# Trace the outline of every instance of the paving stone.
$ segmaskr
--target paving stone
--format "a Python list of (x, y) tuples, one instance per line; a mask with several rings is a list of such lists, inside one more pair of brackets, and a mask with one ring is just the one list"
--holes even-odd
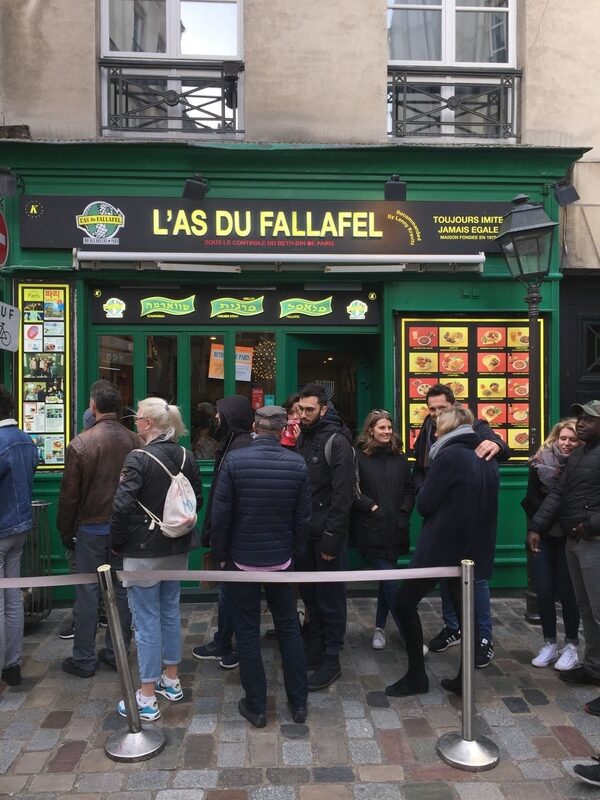
[(259, 733), (248, 735), (248, 751), (249, 763), (255, 766), (275, 766), (278, 762), (278, 738), (276, 734), (262, 731)]
[(0, 697), (0, 712), (1, 714), (19, 709), (25, 703), (27, 696), (23, 693), (18, 692), (4, 691)]
[[(290, 739), (303, 739), (309, 737), (309, 728), (307, 724), (299, 724), (294, 723), (290, 724), (282, 724), (280, 728), (282, 735)], [(315, 720), (311, 718), (311, 723), (315, 725)]]
[(44, 730), (38, 729), (30, 739), (26, 746), (26, 750), (33, 751), (50, 750), (55, 746), (58, 741), (60, 735), (60, 731), (53, 729), (46, 729)]
[(405, 800), (453, 800), (455, 797), (455, 792), (451, 785), (440, 783), (423, 783), (419, 784), (404, 784), (402, 788), (402, 793)]
[(210, 735), (188, 735), (185, 740), (184, 747), (184, 766), (193, 767), (203, 767), (210, 766), (213, 761), (215, 749), (215, 744), (214, 737)]
[(219, 697), (200, 697), (193, 700), (193, 711), (202, 714), (217, 714), (220, 710), (221, 703)]
[(480, 713), (486, 722), (493, 728), (500, 726), (513, 726), (515, 722), (507, 708), (483, 708)]
[(65, 727), (70, 723), (72, 715), (72, 711), (52, 711), (45, 718), (41, 725), (42, 728), (57, 728), (61, 729)]
[(390, 708), (372, 708), (370, 714), (373, 724), (376, 728), (389, 730), (402, 728), (402, 724), (396, 711)]
[(32, 735), (36, 727), (36, 723), (30, 720), (18, 720), (8, 725), (8, 726), (2, 735), (2, 739), (19, 740), (28, 740)]
[(316, 757), (321, 765), (342, 764), (347, 763), (349, 759), (349, 753), (344, 738), (337, 729), (324, 728), (319, 730), (313, 730), (311, 738), (314, 746), (314, 753)]
[(365, 718), (365, 709), (363, 703), (355, 700), (342, 700), (342, 708), (344, 716), (348, 719), (355, 718)]
[[(24, 752), (19, 755), (13, 763), (11, 768), (11, 772), (22, 774), (36, 774), (41, 771), (49, 756), (49, 752)], [(1, 763), (1, 754), (0, 761)]]
[(256, 786), (263, 783), (263, 777), (262, 770), (257, 768), (249, 768), (243, 769), (227, 768), (221, 770), (219, 776), (219, 786), (234, 787)]
[(570, 755), (575, 756), (584, 756), (588, 757), (595, 754), (586, 739), (575, 728), (567, 726), (556, 726), (552, 728), (552, 732), (565, 748)]
[(284, 742), (282, 745), (282, 759), (284, 764), (289, 765), (304, 765), (311, 764), (313, 759), (312, 750), (310, 742), (296, 741), (298, 742)]
[(504, 800), (504, 795), (495, 783), (479, 782), (476, 783), (456, 783), (454, 787), (461, 800)]
[(507, 800), (548, 800), (549, 794), (549, 790), (547, 784), (540, 782), (525, 781), (519, 782), (502, 783), (501, 788), (504, 795)]
[(0, 775), (0, 797), (7, 797), (11, 795), (20, 793), (28, 779), (27, 776), (21, 775)]
[(363, 718), (361, 719), (350, 719), (346, 721), (346, 732), (348, 737), (352, 739), (357, 738), (367, 738), (371, 739), (373, 736), (373, 728), (370, 722)]
[(514, 714), (519, 713), (529, 713), (530, 709), (524, 699), (520, 697), (516, 697), (503, 697), (502, 700), (510, 712)]
[(388, 698), (383, 691), (374, 691), (368, 693), (366, 698), (368, 706), (372, 708), (385, 709), (390, 708), (390, 703)]
[(246, 747), (245, 744), (229, 743), (217, 745), (217, 766), (222, 767), (243, 767), (245, 762)]
[(281, 768), (271, 767), (266, 769), (266, 778), (271, 784), (278, 785), (303, 785), (309, 782), (310, 778), (310, 773), (308, 769), (300, 767), (289, 767)]
[[(126, 776), (118, 772), (110, 771), (112, 772), (102, 772), (85, 774), (78, 777), (75, 786), (78, 792), (89, 793), (110, 793), (120, 791), (124, 786)], [(144, 785), (139, 788), (149, 788)]]
[(73, 771), (87, 747), (87, 742), (83, 741), (74, 741), (66, 743), (60, 747), (57, 753), (54, 757), (48, 764), (48, 771), (54, 773), (68, 773)]
[(173, 777), (172, 784), (174, 788), (191, 788), (195, 787), (202, 788), (215, 788), (218, 784), (218, 770), (179, 770)]
[(250, 790), (250, 796), (251, 800), (295, 800), (296, 795), (293, 787), (289, 786), (268, 786), (266, 787), (258, 787)]
[(248, 800), (248, 794), (247, 790), (241, 789), (213, 789), (209, 790), (206, 790), (205, 799), (203, 800)]
[(406, 732), (402, 730), (394, 731), (383, 730), (378, 734), (377, 738), (380, 744), (384, 757), (385, 762), (393, 764), (408, 764), (415, 761), (415, 756)]
[(195, 734), (206, 734), (215, 733), (217, 722), (217, 716), (213, 714), (195, 714), (193, 717), (189, 727), (189, 732)]
[(544, 692), (537, 689), (523, 689), (523, 695), (525, 699), (531, 706), (535, 706), (548, 705), (549, 701), (547, 696)]
[(354, 785), (353, 790), (353, 795), (356, 800), (400, 800), (403, 796), (400, 787), (395, 784), (373, 783), (362, 783)]
[[(350, 787), (330, 784), (327, 787), (326, 800), (350, 800), (352, 796)], [(324, 800), (323, 785), (313, 785), (311, 786), (304, 786), (299, 788), (299, 796), (300, 800)]]
[(516, 728), (502, 727), (498, 727), (495, 733), (498, 739), (500, 739), (511, 759), (518, 761), (536, 758), (537, 754), (535, 749), (526, 735)]
[(418, 737), (430, 737), (433, 735), (433, 731), (427, 719), (423, 717), (413, 719), (411, 718), (401, 720), (402, 721), (403, 726), (409, 738)]
[(353, 740), (349, 742), (349, 751), (352, 762), (359, 764), (378, 763), (382, 763), (382, 754), (380, 749), (376, 742), (364, 740)]
[(556, 764), (546, 760), (537, 760), (530, 762), (524, 762), (519, 764), (519, 768), (525, 778), (532, 780), (548, 780), (560, 777), (562, 775), (562, 771)]
[(205, 792), (200, 789), (194, 789), (190, 790), (184, 789), (169, 789), (167, 790), (162, 790), (157, 792), (155, 796), (156, 800), (203, 800)]
[(158, 790), (166, 788), (170, 781), (170, 777), (169, 773), (165, 771), (147, 770), (140, 770), (127, 777), (127, 790), (145, 789), (152, 790)]
[(348, 766), (333, 766), (331, 767), (317, 767), (313, 768), (312, 773), (313, 781), (320, 783), (352, 783), (355, 779), (355, 774), (353, 769)]

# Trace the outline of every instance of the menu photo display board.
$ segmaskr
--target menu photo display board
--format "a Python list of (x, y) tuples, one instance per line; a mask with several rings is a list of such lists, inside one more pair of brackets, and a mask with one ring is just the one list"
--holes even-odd
[[(482, 318), (474, 319), (454, 318), (402, 319), (401, 326), (401, 359), (402, 429), (408, 453), (412, 457), (415, 442), (429, 411), (424, 398), (431, 387), (438, 383), (450, 386), (458, 401), (468, 406), (477, 418), (485, 420), (496, 434), (506, 442), (513, 451), (513, 460), (527, 461), (529, 441), (529, 407), (537, 398), (530, 398), (529, 365), (529, 324), (526, 318)], [(539, 320), (541, 341), (543, 347), (543, 320)], [(542, 350), (541, 386), (544, 386)]]
[(30, 435), (37, 447), (40, 459), (38, 469), (54, 469), (63, 467), (68, 439), (69, 399), (69, 361), (67, 348), (69, 340), (69, 286), (65, 284), (20, 284), (18, 288), (18, 303), (21, 313), (20, 347), (18, 353), (18, 402), (19, 426)]

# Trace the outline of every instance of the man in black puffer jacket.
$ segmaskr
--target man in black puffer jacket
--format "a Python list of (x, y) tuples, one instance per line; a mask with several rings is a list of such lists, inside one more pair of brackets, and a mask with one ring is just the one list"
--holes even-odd
[[(267, 406), (256, 411), (254, 427), (257, 435), (249, 447), (231, 453), (224, 459), (214, 495), (212, 537), (214, 555), (223, 568), (235, 571), (279, 572), (291, 569), (305, 548), (311, 509), (308, 471), (301, 457), (280, 444), (281, 433), (287, 422), (287, 413), (281, 406)], [(246, 695), (239, 703), (240, 714), (258, 728), (266, 725), (266, 679), (260, 651), (261, 582), (233, 582), (226, 584), (239, 652), (241, 681)], [(291, 583), (266, 583), (264, 589), (280, 644), (285, 687), (293, 720), (298, 723), (305, 723), (307, 712), (307, 680), (303, 646), (297, 619), (295, 590)]]
[[(600, 564), (600, 400), (593, 400), (583, 405), (576, 404), (571, 406), (571, 413), (577, 415), (576, 433), (585, 445), (576, 449), (570, 457), (558, 483), (548, 494), (529, 524), (530, 535), (547, 533), (557, 517), (563, 534), (568, 536), (566, 550), (567, 562), (581, 616), (585, 639), (585, 648), (582, 666), (568, 671), (560, 672), (559, 677), (567, 683), (578, 685), (590, 684), (600, 686)], [(600, 697), (585, 706), (586, 711), (600, 717)]]
[[(301, 431), (296, 450), (304, 459), (309, 469), (313, 511), (309, 528), (309, 540), (305, 558), (297, 567), (302, 571), (344, 571), (347, 567), (348, 526), (354, 491), (354, 456), (351, 443), (337, 414), (328, 407), (325, 391), (319, 384), (309, 384), (300, 391)], [(308, 685), (310, 691), (325, 688), (341, 676), (339, 654), (343, 645), (346, 627), (346, 585), (341, 583), (300, 584), (300, 593), (310, 615), (310, 636), (307, 654), (307, 668), (315, 671), (309, 676)], [(324, 448), (331, 439), (329, 459)]]
[[(215, 436), (221, 443), (215, 454), (214, 476), (209, 493), (201, 539), (202, 547), (211, 547), (213, 516), (213, 499), (221, 465), (227, 453), (249, 446), (253, 439), (252, 428), (254, 417), (254, 412), (248, 399), (242, 396), (234, 395), (217, 400), (217, 428)], [(226, 669), (238, 667), (238, 654), (232, 647), (233, 626), (225, 584), (218, 586), (218, 616), (217, 629), (212, 640), (193, 648), (192, 655), (199, 660), (218, 660), (220, 666)]]

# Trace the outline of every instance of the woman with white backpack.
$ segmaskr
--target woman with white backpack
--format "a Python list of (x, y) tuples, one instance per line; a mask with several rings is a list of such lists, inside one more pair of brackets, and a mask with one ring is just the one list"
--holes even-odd
[[(202, 490), (200, 474), (193, 454), (177, 444), (179, 437), (186, 433), (178, 406), (167, 404), (164, 399), (153, 397), (139, 401), (135, 418), (136, 429), (145, 446), (129, 453), (125, 460), (114, 500), (110, 526), (111, 548), (123, 554), (124, 571), (183, 570), (187, 568), (188, 552), (199, 545), (195, 529), (196, 511), (202, 506)], [(161, 716), (155, 694), (159, 694), (171, 701), (182, 700), (183, 694), (178, 675), (178, 666), (181, 660), (180, 585), (179, 581), (160, 581), (150, 577), (125, 582), (134, 624), (141, 687), (136, 694), (141, 720), (153, 721)], [(119, 714), (126, 716), (125, 704), (121, 699), (117, 707)]]

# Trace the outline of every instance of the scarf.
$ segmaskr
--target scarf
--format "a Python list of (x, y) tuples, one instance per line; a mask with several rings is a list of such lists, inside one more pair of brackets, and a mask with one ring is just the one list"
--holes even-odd
[(536, 470), (540, 481), (549, 489), (552, 487), (559, 477), (570, 455), (562, 453), (556, 444), (549, 447), (544, 447), (532, 460), (531, 464), (532, 468)]
[(448, 444), (454, 439), (466, 433), (475, 433), (473, 427), (470, 425), (465, 424), (459, 426), (455, 429), (441, 436), (430, 448), (429, 455), (430, 460), (433, 460), (439, 454), (440, 450)]

